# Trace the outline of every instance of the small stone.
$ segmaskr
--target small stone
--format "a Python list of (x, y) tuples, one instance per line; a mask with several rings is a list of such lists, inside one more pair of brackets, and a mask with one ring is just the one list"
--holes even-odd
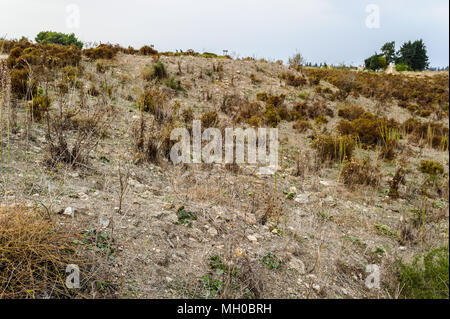
[(108, 227), (110, 223), (110, 219), (106, 216), (102, 216), (100, 219), (100, 224), (102, 228), (106, 228)]
[(305, 264), (300, 260), (296, 258), (294, 258), (290, 260), (288, 264), (288, 268), (293, 269), (291, 270), (295, 270), (300, 274), (305, 274), (306, 272), (305, 268)]
[(62, 214), (69, 216), (74, 217), (75, 213), (75, 211), (73, 207), (67, 207), (64, 211), (64, 213)]
[(248, 240), (254, 243), (258, 242), (257, 241), (257, 238), (253, 235), (248, 235), (247, 238)]
[(172, 213), (167, 216), (167, 221), (174, 224), (178, 223), (178, 216), (176, 214)]
[(208, 232), (210, 236), (214, 237), (218, 235), (218, 231), (213, 227), (212, 227), (208, 229)]
[(325, 187), (330, 186), (331, 186), (331, 183), (327, 181), (320, 181), (319, 184), (323, 185), (321, 186), (327, 186)]
[(307, 204), (309, 201), (309, 196), (306, 194), (300, 194), (296, 196), (294, 200), (298, 203), (303, 204)]

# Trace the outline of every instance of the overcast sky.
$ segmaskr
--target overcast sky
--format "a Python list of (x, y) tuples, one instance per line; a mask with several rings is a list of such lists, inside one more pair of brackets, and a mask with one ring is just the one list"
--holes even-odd
[[(375, 52), (387, 41), (396, 41), (397, 49), (404, 41), (422, 38), (427, 46), (432, 66), (449, 66), (449, 0), (272, 0), (166, 0), (162, 1), (142, 0), (0, 0), (0, 36), (15, 38), (24, 35), (33, 40), (38, 31), (47, 30), (63, 32), (74, 32), (82, 41), (96, 41), (118, 43), (124, 46), (133, 45), (136, 49), (145, 44), (154, 44), (155, 48), (162, 51), (191, 48), (195, 50), (219, 53), (224, 49), (237, 53), (240, 57), (253, 56), (258, 58), (279, 59), (285, 60), (298, 50), (308, 61), (317, 62), (362, 64), (364, 59)], [(371, 3), (379, 7), (379, 24), (377, 28), (377, 9), (366, 10)]]

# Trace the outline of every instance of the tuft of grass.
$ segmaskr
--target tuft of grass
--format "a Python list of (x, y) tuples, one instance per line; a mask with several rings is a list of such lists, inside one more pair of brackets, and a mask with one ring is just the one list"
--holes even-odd
[(424, 160), (420, 162), (419, 169), (422, 173), (432, 176), (442, 175), (444, 172), (444, 166), (439, 163), (435, 161), (432, 161)]
[(402, 261), (399, 262), (399, 271), (398, 276), (402, 290), (401, 291), (400, 297), (407, 299), (449, 299), (449, 250), (448, 246), (432, 250), (425, 254), (416, 256), (411, 264), (407, 264)]
[[(97, 283), (91, 268), (94, 264), (94, 260), (84, 255), (78, 246), (79, 235), (71, 232), (67, 229), (34, 211), (20, 206), (0, 207), (0, 299), (34, 298), (38, 299), (45, 298), (87, 298), (91, 285)], [(66, 270), (68, 265), (77, 265), (80, 270), (80, 289), (67, 288), (66, 283), (67, 274)]]

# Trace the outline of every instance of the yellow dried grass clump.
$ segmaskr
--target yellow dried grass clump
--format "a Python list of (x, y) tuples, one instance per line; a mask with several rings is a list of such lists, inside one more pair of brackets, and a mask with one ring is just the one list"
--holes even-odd
[[(92, 259), (80, 254), (76, 242), (78, 235), (70, 232), (66, 229), (45, 218), (33, 210), (18, 206), (0, 207), (0, 299), (49, 298), (84, 298), (88, 297), (86, 293), (87, 282), (83, 281), (83, 276), (89, 267), (93, 265)], [(80, 272), (80, 289), (66, 288), (66, 279), (69, 274), (66, 271), (67, 265), (78, 265)]]

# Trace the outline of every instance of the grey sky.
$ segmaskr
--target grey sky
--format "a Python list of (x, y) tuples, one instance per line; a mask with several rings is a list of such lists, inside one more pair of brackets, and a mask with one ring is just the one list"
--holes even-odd
[[(262, 58), (285, 60), (298, 50), (310, 61), (317, 62), (362, 64), (364, 59), (375, 52), (386, 42), (395, 40), (398, 48), (402, 42), (422, 38), (426, 43), (432, 66), (447, 66), (449, 62), (449, 2), (445, 0), (368, 0), (278, 0), (274, 1), (256, 0), (168, 0), (160, 1), (122, 0), (0, 0), (0, 35), (12, 38), (24, 35), (33, 39), (39, 31), (50, 30), (64, 32), (73, 32), (84, 41), (98, 41), (131, 45), (137, 48), (145, 44), (154, 44), (158, 50), (192, 49), (219, 53), (224, 49), (236, 52), (242, 57), (251, 56)], [(380, 9), (380, 28), (366, 28), (366, 19), (369, 14), (365, 11), (368, 4), (377, 4)], [(70, 14), (66, 11), (69, 4), (77, 4), (80, 11), (79, 28), (69, 28), (66, 22)]]

